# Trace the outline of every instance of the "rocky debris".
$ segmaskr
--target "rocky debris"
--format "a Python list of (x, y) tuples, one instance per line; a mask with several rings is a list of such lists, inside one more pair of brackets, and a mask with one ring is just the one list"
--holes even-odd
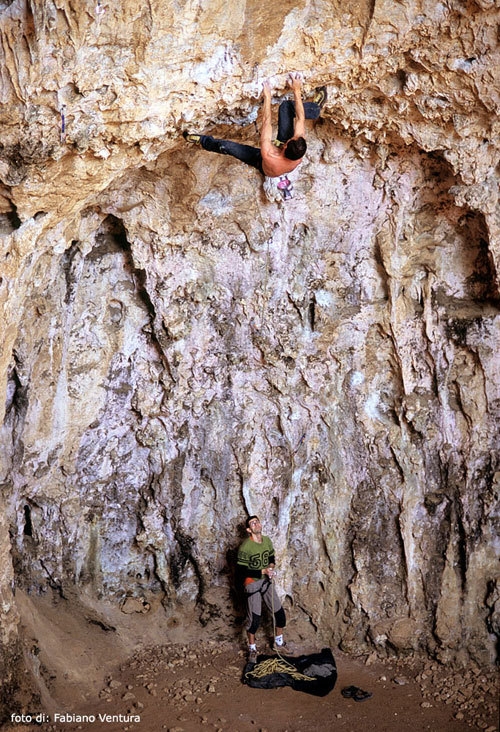
[[(198, 642), (196, 646), (182, 645), (165, 645), (137, 653), (126, 665), (121, 668), (122, 672), (133, 672), (136, 683), (152, 696), (157, 696), (162, 700), (171, 702), (180, 710), (188, 708), (198, 709), (206, 696), (214, 694), (220, 696), (223, 691), (223, 674), (241, 675), (241, 668), (234, 666), (220, 668), (218, 673), (202, 677), (199, 672), (211, 668), (217, 670), (217, 659), (228, 649), (228, 645), (212, 641)], [(177, 676), (168, 687), (158, 689), (157, 678), (166, 672), (170, 672)], [(134, 687), (130, 683), (126, 689)]]
[[(135, 684), (126, 684), (127, 692), (121, 696), (121, 700), (134, 702), (129, 710), (138, 712), (145, 707), (137, 698), (141, 689), (150, 696), (157, 697), (162, 701), (167, 701), (179, 710), (199, 711), (205, 697), (214, 694), (220, 697), (223, 692), (223, 676), (227, 673), (241, 675), (241, 668), (236, 666), (226, 666), (215, 673), (218, 658), (232, 646), (214, 641), (198, 642), (195, 646), (187, 645), (164, 645), (137, 652), (127, 664), (122, 665), (120, 671), (124, 674), (134, 674)], [(111, 679), (98, 696), (109, 701), (113, 692), (118, 693), (122, 684)], [(158, 689), (158, 679), (165, 674), (171, 674), (175, 677), (170, 685)], [(215, 671), (208, 676), (201, 676), (200, 671), (206, 671), (211, 668)], [(173, 730), (185, 729), (180, 726), (165, 726), (164, 729)], [(200, 713), (200, 722), (205, 725), (209, 720)], [(179, 722), (188, 721), (180, 715)]]
[[(496, 732), (498, 678), (495, 669), (483, 670), (473, 663), (467, 669), (426, 660), (420, 657), (408, 657), (404, 659), (377, 659), (371, 654), (365, 658), (365, 665), (373, 666), (377, 663), (385, 666), (388, 670), (378, 678), (379, 682), (403, 686), (413, 682), (419, 685), (422, 696), (421, 708), (428, 709), (444, 704), (450, 707), (456, 720), (463, 720), (472, 727), (489, 732)], [(159, 689), (159, 696), (162, 700), (171, 702), (180, 712), (189, 710), (200, 711), (200, 721), (203, 725), (208, 720), (200, 710), (204, 700), (212, 694), (222, 695), (224, 689), (225, 675), (240, 676), (242, 667), (229, 664), (219, 665), (218, 658), (229, 650), (235, 651), (233, 643), (206, 641), (190, 645), (165, 645), (136, 654), (130, 662), (122, 667), (122, 672), (134, 672), (138, 684), (148, 693), (155, 689), (159, 675), (169, 672), (175, 676), (170, 686)], [(237, 655), (243, 660), (245, 653), (238, 650)], [(218, 672), (207, 673), (212, 668)], [(109, 691), (109, 685), (104, 691)]]
[(405, 685), (409, 683), (409, 679), (407, 677), (401, 676), (395, 676), (393, 679), (394, 683), (398, 685)]
[[(392, 660), (379, 660), (379, 663), (385, 663), (393, 672), (387, 675), (395, 685), (404, 685), (414, 681), (419, 685), (423, 699), (421, 706), (428, 709), (435, 705), (448, 704), (454, 712), (455, 719), (465, 721), (472, 727), (491, 732), (497, 732), (496, 722), (498, 711), (498, 698), (499, 684), (498, 673), (495, 669), (481, 668), (472, 662), (464, 668), (454, 664), (444, 664), (425, 660), (420, 657), (411, 657), (396, 661)], [(364, 662), (371, 666), (375, 661), (372, 655)], [(382, 676), (380, 680), (385, 680), (387, 676)]]
[(476, 725), (482, 729), (484, 724), (488, 725), (486, 720), (492, 716), (497, 709), (498, 679), (494, 672), (487, 672), (478, 668), (454, 670), (450, 669), (443, 673), (443, 667), (432, 664), (415, 678), (421, 685), (423, 695), (427, 698), (450, 704), (466, 717), (476, 720)]
[[(181, 709), (187, 706), (195, 708), (201, 704), (205, 695), (212, 694), (221, 695), (222, 691), (221, 685), (223, 673), (227, 673), (226, 669), (220, 669), (220, 673), (211, 675), (207, 681), (205, 677), (201, 679), (196, 671), (211, 668), (217, 669), (217, 659), (227, 648), (223, 644), (207, 641), (191, 646), (174, 646), (160, 647), (148, 652), (145, 659), (141, 654), (130, 663), (129, 669), (141, 668), (142, 672), (135, 677), (151, 695), (155, 696), (159, 693), (161, 698), (172, 701)], [(170, 687), (157, 690), (155, 680), (159, 671), (171, 670), (179, 676)], [(241, 668), (229, 667), (237, 673), (241, 673)]]

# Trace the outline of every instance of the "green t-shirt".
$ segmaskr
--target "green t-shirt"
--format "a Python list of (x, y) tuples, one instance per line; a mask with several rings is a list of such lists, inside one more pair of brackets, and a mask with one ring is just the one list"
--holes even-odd
[(269, 537), (263, 535), (261, 543), (256, 542), (249, 537), (243, 541), (238, 550), (237, 564), (242, 568), (243, 574), (249, 577), (257, 578), (262, 569), (267, 568), (272, 560), (274, 563), (274, 549), (271, 541)]

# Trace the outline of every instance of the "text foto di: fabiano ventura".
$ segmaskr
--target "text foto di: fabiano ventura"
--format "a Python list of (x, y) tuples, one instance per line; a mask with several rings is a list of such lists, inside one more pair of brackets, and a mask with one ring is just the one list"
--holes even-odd
[(127, 723), (140, 723), (141, 720), (140, 715), (107, 714), (89, 715), (69, 713), (59, 714), (61, 713), (54, 713), (53, 718), (53, 722), (66, 723), (87, 723), (91, 724), (96, 722), (96, 721), (108, 723), (122, 722)]

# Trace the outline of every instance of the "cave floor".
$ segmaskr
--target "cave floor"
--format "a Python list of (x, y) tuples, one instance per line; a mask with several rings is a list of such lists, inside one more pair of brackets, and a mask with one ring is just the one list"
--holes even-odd
[[(463, 732), (480, 729), (490, 732), (497, 732), (497, 679), (494, 669), (484, 670), (472, 664), (464, 669), (454, 669), (415, 657), (386, 660), (367, 655), (355, 658), (332, 648), (337, 663), (338, 677), (335, 687), (327, 696), (319, 698), (286, 687), (267, 690), (255, 689), (243, 684), (241, 679), (246, 660), (240, 639), (241, 631), (220, 626), (209, 630), (191, 622), (181, 622), (175, 627), (162, 625), (162, 613), (153, 610), (145, 616), (122, 616), (124, 625), (120, 628), (89, 618), (88, 610), (81, 614), (64, 602), (34, 601), (25, 596), (21, 603), (27, 635), (45, 647), (36, 657), (40, 659), (39, 678), (45, 691), (40, 700), (46, 715), (41, 725), (11, 724), (4, 728), (24, 732), (76, 732), (81, 729), (87, 732), (192, 732), (207, 730), (223, 732), (318, 732), (322, 730), (353, 732)], [(361, 703), (342, 697), (341, 690), (350, 684), (372, 692), (373, 697)], [(322, 648), (310, 641), (296, 640), (293, 655), (316, 652)], [(140, 628), (147, 623), (154, 631), (154, 637), (140, 639)], [(259, 651), (267, 654), (261, 629)], [(75, 715), (93, 715), (95, 721), (78, 719)], [(124, 639), (135, 643), (135, 650), (124, 645)]]
[[(130, 711), (140, 714), (141, 724), (105, 724), (96, 728), (112, 732), (126, 730), (193, 732), (197, 730), (215, 730), (226, 732), (317, 732), (321, 730), (395, 732), (464, 732), (471, 729), (470, 719), (455, 719), (457, 712), (453, 704), (431, 700), (416, 680), (411, 678), (411, 671), (402, 677), (403, 666), (389, 665), (377, 662), (368, 666), (343, 654), (335, 653), (339, 676), (334, 690), (326, 697), (320, 698), (292, 690), (288, 687), (268, 690), (254, 689), (241, 683), (241, 674), (246, 660), (242, 651), (224, 644), (192, 644), (168, 647), (144, 653), (121, 668), (110, 683), (116, 688), (101, 691), (101, 698), (90, 706), (91, 713), (125, 714)], [(360, 704), (342, 697), (340, 689), (354, 684), (373, 693), (372, 698)], [(65, 726), (66, 730), (88, 729), (85, 725)], [(484, 729), (490, 726), (495, 729), (493, 717)], [(305, 652), (319, 650), (309, 647)], [(405, 683), (395, 683), (394, 678)], [(132, 695), (128, 701), (123, 698)]]

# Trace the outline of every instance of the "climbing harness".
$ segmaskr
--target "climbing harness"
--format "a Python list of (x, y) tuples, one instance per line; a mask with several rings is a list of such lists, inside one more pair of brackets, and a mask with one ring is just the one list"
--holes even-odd
[(278, 188), (281, 193), (284, 200), (290, 200), (293, 196), (292, 194), (293, 186), (287, 175), (283, 176), (280, 176), (280, 179), (277, 185)]
[(265, 176), (263, 187), (264, 192), (268, 201), (273, 203), (277, 203), (290, 200), (293, 196), (293, 184), (288, 174), (278, 177)]
[[(272, 581), (268, 579), (270, 578), (267, 578), (268, 582), (264, 584), (252, 592), (246, 591), (246, 594), (249, 596), (255, 595), (255, 594), (259, 593), (262, 595), (266, 592), (268, 587), (271, 582)], [(273, 604), (274, 607), (274, 601), (272, 604)]]

